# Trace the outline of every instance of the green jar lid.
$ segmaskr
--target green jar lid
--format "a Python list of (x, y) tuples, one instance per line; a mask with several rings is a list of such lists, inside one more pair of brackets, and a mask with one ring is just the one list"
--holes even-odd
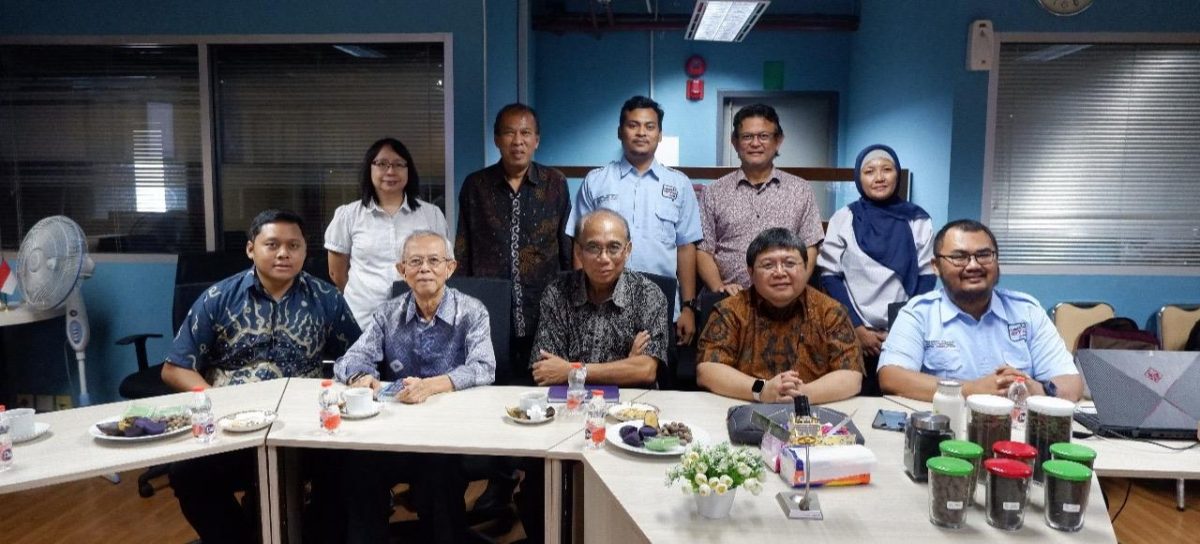
[(973, 472), (974, 468), (972, 464), (964, 460), (952, 457), (940, 456), (929, 458), (926, 463), (927, 469), (941, 474), (958, 477), (963, 477), (970, 476)]
[(973, 459), (980, 458), (983, 453), (983, 448), (975, 443), (963, 440), (944, 440), (939, 444), (939, 448), (942, 455), (963, 459)]
[(1091, 462), (1095, 460), (1097, 454), (1094, 450), (1088, 447), (1076, 444), (1065, 442), (1051, 444), (1050, 451), (1054, 457), (1077, 462)]
[(1051, 460), (1043, 463), (1042, 468), (1047, 475), (1064, 480), (1081, 482), (1090, 480), (1092, 476), (1092, 471), (1082, 464), (1073, 461), (1059, 460)]

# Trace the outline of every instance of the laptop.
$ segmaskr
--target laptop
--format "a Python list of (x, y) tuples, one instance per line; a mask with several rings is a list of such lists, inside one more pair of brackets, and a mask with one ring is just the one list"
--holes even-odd
[(1200, 417), (1200, 390), (1200, 352), (1082, 349), (1077, 352), (1077, 359), (1096, 406), (1095, 419), (1077, 412), (1076, 419), (1098, 435), (1133, 438), (1197, 440)]

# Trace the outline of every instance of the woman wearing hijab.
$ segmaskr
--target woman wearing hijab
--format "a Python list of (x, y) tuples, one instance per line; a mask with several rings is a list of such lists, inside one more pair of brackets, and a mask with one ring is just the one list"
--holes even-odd
[(927, 211), (897, 196), (900, 164), (896, 153), (888, 146), (877, 144), (862, 149), (855, 162), (855, 180), (860, 199), (837, 211), (830, 219), (817, 264), (821, 270), (821, 286), (847, 308), (865, 357), (867, 373), (862, 394), (879, 395), (875, 373), (881, 346), (887, 335), (889, 305), (904, 302), (916, 295), (933, 290), (936, 282), (933, 267), (932, 224)]

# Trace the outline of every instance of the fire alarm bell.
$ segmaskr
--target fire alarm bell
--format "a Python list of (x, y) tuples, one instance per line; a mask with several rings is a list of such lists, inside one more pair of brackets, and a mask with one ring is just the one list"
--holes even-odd
[(700, 79), (691, 79), (687, 81), (686, 96), (687, 99), (693, 101), (698, 101), (704, 99), (704, 82)]

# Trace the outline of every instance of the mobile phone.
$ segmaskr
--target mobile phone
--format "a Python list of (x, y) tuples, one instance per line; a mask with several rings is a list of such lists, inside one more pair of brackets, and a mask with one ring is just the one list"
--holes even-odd
[(906, 412), (899, 411), (880, 409), (877, 414), (872, 424), (872, 428), (901, 432), (904, 430), (907, 418)]
[(377, 398), (382, 401), (395, 401), (395, 396), (401, 392), (404, 388), (404, 384), (402, 380), (397, 380), (387, 384), (380, 391)]

